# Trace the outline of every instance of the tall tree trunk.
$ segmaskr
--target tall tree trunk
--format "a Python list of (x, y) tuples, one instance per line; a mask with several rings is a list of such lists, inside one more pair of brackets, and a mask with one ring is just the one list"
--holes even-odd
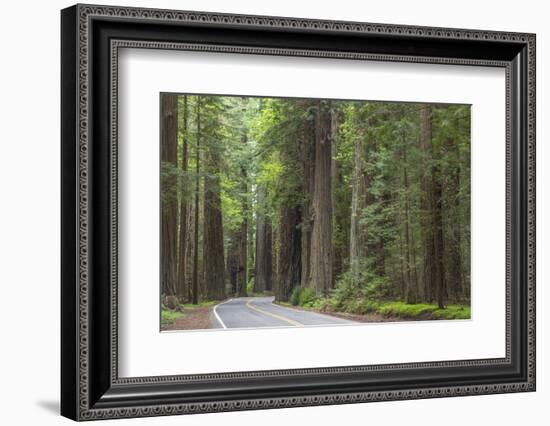
[[(442, 188), (440, 172), (440, 167), (436, 161), (432, 168), (432, 226), (434, 238), (434, 262), (435, 286), (438, 308), (443, 309), (445, 304), (445, 300), (447, 295), (446, 278), (444, 258), (443, 214), (442, 210)], [(432, 143), (433, 160), (439, 160), (439, 155), (437, 148)]]
[(332, 218), (331, 185), (331, 101), (318, 101), (317, 106), (315, 158), (314, 187), (312, 207), (313, 207), (313, 225), (311, 239), (311, 286), (318, 296), (326, 296), (332, 285)]
[(414, 291), (414, 298), (415, 302), (413, 303), (418, 303), (420, 298), (419, 290), (418, 269), (417, 264), (416, 243), (414, 238), (414, 234), (411, 229), (411, 249), (413, 269)]
[(265, 229), (265, 248), (264, 259), (265, 291), (272, 291), (273, 287), (273, 249), (272, 251), (273, 243), (273, 232), (271, 220), (270, 218), (266, 218)]
[[(382, 233), (377, 234), (377, 242), (375, 245), (376, 258), (375, 265), (375, 271), (377, 275), (381, 277), (385, 277), (387, 273), (386, 269), (386, 264), (387, 250), (385, 245), (388, 238)], [(386, 209), (391, 203), (391, 196), (390, 192), (386, 189), (380, 194), (374, 197), (378, 202), (382, 209)], [(380, 222), (381, 227), (386, 227), (388, 223), (388, 218), (383, 218)]]
[[(406, 295), (406, 291), (408, 284), (406, 274), (406, 269), (404, 260), (405, 256), (404, 249), (403, 238), (401, 230), (399, 230), (399, 248), (400, 276), (401, 280), (400, 281), (400, 286), (399, 290), (401, 299), (405, 299)], [(395, 224), (398, 226), (400, 221)]]
[(233, 295), (237, 295), (237, 285), (239, 262), (239, 234), (236, 230), (231, 232), (230, 243), (227, 251), (226, 270), (226, 275), (229, 285), (229, 293)]
[(224, 272), (225, 272), (222, 218), (221, 205), (219, 167), (219, 160), (216, 153), (212, 152), (217, 148), (211, 148), (207, 154), (207, 173), (204, 179), (204, 207), (203, 256), (205, 293), (205, 297), (210, 300), (222, 300), (225, 296), (225, 281)]
[(196, 168), (195, 191), (195, 202), (194, 211), (195, 215), (194, 238), (194, 252), (192, 284), (192, 304), (198, 304), (199, 289), (198, 272), (199, 265), (198, 264), (199, 229), (199, 202), (200, 180), (200, 151), (201, 129), (201, 113), (200, 109), (201, 105), (201, 99), (198, 95), (197, 100), (196, 123), (197, 123), (196, 142)]
[(256, 241), (256, 230), (253, 222), (250, 221), (248, 222), (247, 233), (247, 282), (251, 282), (251, 278), (255, 276), (255, 261), (256, 251), (255, 247)]
[[(310, 260), (311, 254), (311, 239), (313, 219), (312, 198), (314, 191), (315, 144), (315, 140), (314, 127), (311, 120), (305, 120), (303, 127), (303, 139), (301, 152), (304, 200), (302, 204), (301, 217), (302, 217), (301, 230), (301, 287), (307, 287), (311, 285), (310, 276), (311, 264)], [(313, 107), (311, 101), (304, 101), (304, 106), (306, 111), (306, 115), (309, 116), (308, 110)]]
[[(247, 296), (247, 285), (248, 279), (247, 275), (248, 245), (248, 213), (247, 190), (248, 190), (246, 181), (247, 177), (247, 172), (243, 164), (241, 168), (242, 186), (241, 190), (242, 196), (242, 202), (243, 220), (242, 220), (239, 232), (239, 260), (237, 284), (237, 293), (239, 297), (243, 297)], [(247, 136), (244, 130), (241, 139), (241, 144), (247, 144)]]
[(461, 230), (462, 222), (460, 215), (460, 169), (460, 165), (458, 147), (453, 138), (446, 138), (446, 151), (454, 156), (452, 169), (450, 172), (450, 182), (449, 193), (453, 198), (448, 204), (447, 208), (452, 219), (450, 226), (450, 244), (448, 244), (449, 262), (449, 290), (452, 296), (455, 301), (461, 301), (465, 298), (463, 280), (462, 243), (462, 234)]
[(239, 244), (238, 270), (237, 277), (237, 295), (240, 297), (247, 297), (247, 251), (248, 247), (247, 240), (247, 220), (248, 219), (244, 218), (239, 230), (239, 234), (238, 238)]
[(279, 256), (280, 258), (280, 232), (279, 219), (277, 216), (277, 222), (272, 224), (272, 255), (273, 259), (272, 264), (272, 290), (276, 293), (278, 286)]
[(300, 285), (301, 276), (301, 237), (300, 224), (301, 220), (299, 208), (294, 206), (283, 206), (280, 211), (279, 228), (279, 251), (277, 265), (277, 284), (275, 294), (276, 301), (288, 301), (292, 291), (296, 286)]
[(190, 254), (194, 254), (195, 238), (195, 228), (194, 224), (195, 210), (195, 206), (193, 202), (190, 202), (187, 214), (187, 232), (186, 245), (185, 252), (187, 253), (186, 278), (186, 300), (192, 301), (193, 290), (192, 286), (193, 272), (193, 264), (194, 258)]
[(162, 115), (161, 120), (161, 160), (163, 168), (168, 176), (163, 180), (163, 186), (162, 190), (163, 194), (161, 218), (162, 239), (161, 250), (162, 280), (162, 293), (166, 295), (176, 295), (177, 265), (177, 179), (173, 172), (177, 167), (177, 95), (163, 93), (161, 96)]
[(432, 149), (432, 109), (430, 105), (422, 105), (419, 110), (420, 118), (420, 147), (423, 154), (423, 168), (424, 172), (421, 183), (421, 198), (420, 202), (421, 214), (422, 244), (422, 261), (421, 274), (424, 300), (431, 303), (434, 299), (436, 294), (436, 288), (434, 240), (434, 236), (432, 226), (432, 218), (433, 210), (432, 205), (431, 170), (430, 161)]
[(343, 266), (343, 251), (341, 245), (338, 244), (336, 240), (335, 235), (339, 226), (338, 207), (338, 201), (336, 197), (337, 190), (341, 184), (341, 179), (337, 156), (338, 120), (338, 115), (336, 105), (333, 105), (331, 112), (331, 190), (332, 214), (333, 244), (333, 263), (332, 267), (333, 271), (333, 275), (332, 288), (334, 288), (336, 277), (342, 272)]
[(188, 97), (183, 95), (183, 118), (181, 158), (181, 168), (182, 183), (180, 189), (180, 204), (179, 243), (178, 247), (179, 251), (178, 255), (177, 294), (181, 301), (187, 299), (186, 282), (187, 250), (187, 241), (189, 237), (187, 226), (188, 215), (187, 210), (186, 186), (187, 182), (188, 154), (188, 137), (187, 133), (188, 123)]
[(403, 176), (405, 199), (405, 237), (406, 257), (405, 261), (407, 285), (406, 288), (406, 302), (409, 304), (413, 304), (417, 303), (416, 296), (417, 295), (416, 282), (411, 277), (411, 254), (410, 221), (409, 190), (409, 186), (407, 168), (406, 146), (403, 149), (403, 161), (404, 165), (403, 170)]
[(256, 217), (256, 239), (255, 270), (254, 289), (257, 293), (271, 290), (272, 269), (272, 238), (271, 219), (264, 213), (264, 206), (266, 195), (266, 190), (264, 186), (258, 186), (258, 211)]
[(352, 194), (351, 209), (350, 232), (350, 271), (354, 284), (358, 283), (360, 272), (360, 263), (366, 254), (366, 229), (365, 225), (361, 223), (361, 214), (366, 205), (367, 180), (365, 156), (363, 145), (362, 137), (358, 134), (354, 141), (353, 165), (354, 164), (352, 179)]
[(377, 252), (378, 254), (376, 264), (376, 272), (379, 276), (384, 277), (386, 274), (386, 250), (383, 237), (381, 236), (380, 235), (378, 242)]

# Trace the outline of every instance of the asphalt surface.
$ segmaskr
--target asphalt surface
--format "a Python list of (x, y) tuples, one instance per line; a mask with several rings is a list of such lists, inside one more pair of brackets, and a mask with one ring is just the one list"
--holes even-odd
[(279, 305), (273, 303), (274, 297), (249, 297), (235, 298), (215, 306), (213, 311), (212, 328), (225, 328), (229, 329), (238, 328), (285, 327), (299, 327), (325, 325), (348, 324), (353, 324), (356, 322), (318, 313), (291, 308)]

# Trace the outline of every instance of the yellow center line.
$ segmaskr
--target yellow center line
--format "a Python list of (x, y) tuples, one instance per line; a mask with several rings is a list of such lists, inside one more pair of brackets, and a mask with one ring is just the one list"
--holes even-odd
[(264, 314), (275, 318), (289, 323), (292, 325), (299, 327), (303, 327), (305, 325), (295, 320), (294, 320), (266, 311), (256, 306), (252, 305), (252, 299), (246, 303), (247, 308), (248, 307), (254, 310)]

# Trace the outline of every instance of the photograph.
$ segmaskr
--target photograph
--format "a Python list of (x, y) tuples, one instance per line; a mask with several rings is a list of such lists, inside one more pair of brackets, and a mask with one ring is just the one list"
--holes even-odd
[(401, 321), (470, 320), (470, 105), (350, 100), (160, 93), (160, 331), (328, 326)]
[[(349, 8), (340, 4), (325, 10), (295, 2), (288, 6), (228, 5), (211, 3), (179, 11), (164, 3), (127, 5), (61, 4), (54, 11), (41, 6), (32, 23), (37, 30), (18, 35), (51, 40), (51, 47), (27, 43), (35, 55), (20, 55), (21, 40), (14, 41), (20, 79), (11, 84), (14, 135), (5, 146), (26, 151), (3, 156), (10, 162), (8, 186), (21, 199), (4, 212), (31, 218), (18, 226), (5, 220), (14, 236), (9, 253), (22, 249), (22, 262), (8, 262), (11, 317), (23, 320), (20, 291), (34, 281), (42, 291), (34, 308), (27, 324), (8, 327), (25, 354), (59, 341), (31, 375), (42, 378), (30, 384), (15, 373), (7, 388), (23, 389), (21, 403), (13, 404), (13, 419), (28, 416), (29, 385), (37, 408), (77, 421), (207, 414), (218, 423), (220, 416), (232, 416), (239, 425), (280, 422), (273, 410), (300, 407), (295, 423), (311, 420), (322, 405), (326, 424), (341, 422), (351, 410), (368, 410), (384, 423), (388, 406), (408, 424), (425, 424), (427, 403), (434, 419), (453, 417), (458, 424), (475, 423), (480, 411), (496, 413), (495, 422), (506, 425), (535, 418), (548, 395), (540, 392), (541, 363), (537, 363), (537, 330), (546, 336), (545, 321), (537, 321), (537, 249), (536, 216), (545, 217), (545, 201), (537, 197), (537, 129), (537, 76), (545, 75), (538, 47), (550, 38), (543, 12), (530, 4), (495, 14), (498, 3), (472, 14), (469, 6), (455, 8), (452, 15), (437, 8), (377, 3)], [(31, 120), (39, 135), (29, 152), (27, 102), (39, 92), (50, 102), (59, 89), (59, 108), (42, 108)], [(42, 231), (57, 234), (48, 237), (35, 266), (21, 230), (34, 237)], [(21, 70), (59, 59), (32, 78)], [(58, 274), (61, 292), (49, 289), (48, 267)], [(31, 151), (38, 153), (39, 165), (21, 170)], [(60, 135), (60, 149), (49, 145), (47, 134)], [(50, 215), (37, 214), (36, 206), (52, 206)], [(58, 336), (43, 332), (49, 318)], [(38, 330), (27, 339), (20, 339), (23, 329)], [(17, 179), (28, 179), (28, 191)]]

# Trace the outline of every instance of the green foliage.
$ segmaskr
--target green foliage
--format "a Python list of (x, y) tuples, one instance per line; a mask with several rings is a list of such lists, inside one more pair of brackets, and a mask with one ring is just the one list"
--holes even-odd
[(175, 311), (162, 307), (161, 312), (161, 325), (167, 325), (172, 323), (185, 314), (183, 312)]
[(394, 318), (414, 320), (423, 319), (427, 320), (440, 319), (444, 320), (471, 319), (471, 307), (463, 305), (448, 305), (443, 309), (439, 309), (437, 305), (421, 303), (417, 304), (408, 304), (404, 302), (396, 301), (380, 301), (365, 299), (347, 299), (339, 301), (333, 298), (316, 299), (312, 304), (306, 304), (306, 306), (322, 312), (340, 312), (358, 315), (379, 314), (386, 318)]
[(384, 316), (389, 317), (414, 318), (418, 318), (425, 314), (430, 314), (437, 310), (437, 305), (425, 304), (409, 304), (402, 302), (387, 302), (378, 308), (377, 311)]
[(221, 186), (222, 190), (221, 194), (222, 210), (224, 213), (223, 217), (225, 226), (228, 230), (233, 231), (239, 228), (245, 216), (242, 207), (242, 203), (232, 194), (235, 190), (235, 182), (230, 180), (224, 176), (221, 181)]
[(407, 319), (417, 319), (421, 318), (432, 319), (471, 319), (471, 310), (469, 306), (454, 305), (450, 305), (443, 309), (439, 309), (437, 305), (431, 304), (407, 304), (403, 302), (386, 302), (377, 308), (377, 312), (387, 317), (397, 317)]
[(471, 319), (471, 307), (463, 305), (449, 305), (442, 309), (438, 309), (433, 312), (434, 317), (438, 319)]
[(348, 312), (360, 313), (372, 310), (371, 301), (374, 301), (389, 297), (392, 292), (390, 280), (386, 277), (380, 276), (373, 272), (369, 262), (365, 261), (360, 263), (357, 276), (355, 278), (350, 270), (345, 271), (338, 279), (332, 295), (332, 300), (336, 307)]
[(275, 210), (282, 206), (293, 206), (302, 204), (304, 195), (301, 186), (303, 178), (300, 160), (301, 152), (301, 145), (295, 141), (302, 139), (305, 124), (312, 119), (312, 101), (269, 98), (262, 99), (260, 111), (251, 123), (250, 135), (257, 141), (255, 155), (259, 164), (256, 177), (257, 183), (265, 186), (269, 195), (265, 203)]
[(246, 287), (247, 289), (247, 293), (248, 295), (252, 295), (254, 292), (254, 277), (251, 277), (248, 282)]
[(298, 306), (299, 305), (299, 301), (300, 293), (302, 289), (301, 287), (295, 287), (292, 292), (289, 299), (289, 303), (294, 306)]
[(379, 303), (375, 301), (366, 299), (344, 299), (346, 300), (334, 301), (332, 305), (336, 307), (335, 311), (340, 312), (344, 312), (353, 314), (364, 315), (377, 312), (378, 306), (379, 308)]
[(342, 312), (361, 315), (378, 314), (388, 318), (417, 319), (469, 319), (471, 314), (470, 307), (463, 305), (449, 305), (440, 310), (437, 305), (424, 303), (410, 304), (401, 301), (389, 300), (393, 298), (390, 279), (379, 276), (372, 272), (372, 266), (367, 262), (361, 262), (358, 276), (354, 278), (349, 270), (341, 274), (330, 298), (318, 301), (312, 306), (316, 309), (324, 311)]
[(177, 200), (178, 194), (178, 180), (180, 176), (180, 172), (174, 164), (170, 162), (162, 161), (160, 169), (160, 176), (162, 189), (161, 194), (161, 201), (164, 207), (165, 206)]
[(190, 303), (180, 304), (180, 306), (184, 308), (186, 310), (188, 310), (199, 307), (209, 307), (219, 303), (219, 301), (209, 300), (203, 300), (196, 304), (197, 305)]
[(317, 299), (314, 290), (310, 288), (296, 287), (292, 292), (289, 301), (293, 306), (313, 307)]
[(312, 306), (316, 299), (316, 296), (314, 290), (310, 288), (303, 288), (299, 296), (299, 305), (302, 306)]

